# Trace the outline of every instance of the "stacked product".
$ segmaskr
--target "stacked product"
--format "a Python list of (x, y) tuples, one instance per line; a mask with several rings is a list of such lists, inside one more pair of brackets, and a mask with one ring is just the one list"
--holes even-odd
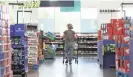
[(47, 40), (44, 40), (45, 46), (45, 50), (44, 54), (45, 58), (48, 58), (53, 59), (55, 55), (55, 52), (57, 47), (52, 41), (56, 40), (55, 39), (55, 34), (50, 32), (49, 32), (45, 34), (45, 39)]
[(129, 73), (131, 73), (131, 70), (129, 66), (130, 66), (130, 61), (131, 61), (129, 57), (130, 56), (129, 53), (130, 55), (129, 48), (130, 33), (131, 22), (131, 18), (127, 17), (125, 18), (117, 20), (119, 19), (113, 19), (111, 20), (113, 25), (115, 29), (114, 29), (116, 33), (115, 35), (116, 47), (116, 63), (117, 77), (132, 77), (133, 75), (130, 76)]
[(11, 46), (10, 35), (10, 31), (9, 16), (9, 7), (5, 5), (0, 5), (0, 37), (1, 35), (0, 40), (0, 77), (13, 77), (12, 71), (11, 68)]
[(111, 24), (112, 23), (108, 23), (104, 24), (101, 24), (101, 35), (100, 32), (99, 32), (98, 36), (100, 33), (101, 37), (103, 38), (101, 39), (113, 40), (113, 28)]
[(26, 34), (27, 32), (28, 42), (28, 62), (29, 66), (30, 66), (34, 68), (35, 67), (36, 69), (36, 65), (38, 69), (39, 61), (39, 54), (38, 56), (39, 51), (38, 47), (39, 43), (38, 40), (39, 38), (37, 34), (37, 25), (35, 24), (28, 24), (27, 27)]
[(44, 61), (44, 54), (41, 52), (43, 52), (42, 49), (42, 39), (40, 38), (41, 34), (39, 31), (37, 34), (38, 40), (38, 44), (39, 42), (38, 47), (38, 52), (40, 64), (42, 64)]
[(78, 41), (77, 39), (78, 45), (78, 53), (82, 55), (88, 55), (92, 57), (96, 57), (97, 55), (97, 34), (95, 33), (79, 33), (78, 36)]
[(112, 39), (114, 39), (114, 35), (113, 30), (114, 30), (112, 24), (111, 23), (107, 23), (105, 24), (101, 24), (101, 28), (98, 33), (99, 40), (98, 43), (98, 58), (100, 66), (100, 67), (104, 68), (108, 68), (116, 66), (115, 65), (115, 41)]
[(12, 66), (13, 74), (18, 74), (23, 76), (21, 77), (25, 77), (27, 75), (28, 69), (28, 62), (27, 47), (28, 49), (27, 45), (28, 47), (27, 42), (27, 37), (25, 35), (26, 30), (24, 29), (26, 29), (24, 24), (14, 24), (16, 25), (12, 25), (10, 29), (11, 29), (10, 33), (12, 42), (12, 46), (13, 50), (12, 53)]
[(58, 46), (56, 50), (56, 55), (62, 55), (63, 54), (64, 46), (63, 38), (60, 33), (56, 33), (55, 35), (56, 35), (55, 41), (55, 45), (59, 45)]
[(101, 30), (98, 30), (98, 40), (99, 40), (103, 39), (101, 37)]

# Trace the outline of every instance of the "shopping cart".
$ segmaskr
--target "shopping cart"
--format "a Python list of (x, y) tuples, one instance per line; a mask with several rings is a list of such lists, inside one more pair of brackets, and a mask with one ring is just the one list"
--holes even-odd
[[(76, 42), (73, 47), (74, 47), (73, 53), (72, 62), (74, 60), (77, 65), (78, 63), (78, 44)], [(63, 51), (63, 65), (65, 62), (68, 58), (69, 57), (65, 57), (65, 53), (64, 52), (66, 51)], [(65, 45), (65, 44), (64, 43), (64, 45)], [(69, 56), (69, 53), (68, 54)], [(70, 64), (70, 63), (69, 62), (69, 64)]]

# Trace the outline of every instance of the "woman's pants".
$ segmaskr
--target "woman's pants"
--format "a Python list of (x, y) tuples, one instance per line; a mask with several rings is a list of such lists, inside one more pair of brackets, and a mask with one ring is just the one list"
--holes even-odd
[(65, 43), (64, 50), (64, 55), (65, 59), (70, 60), (70, 62), (73, 58), (73, 51), (74, 49), (73, 45), (74, 47), (74, 42), (67, 42), (69, 43)]

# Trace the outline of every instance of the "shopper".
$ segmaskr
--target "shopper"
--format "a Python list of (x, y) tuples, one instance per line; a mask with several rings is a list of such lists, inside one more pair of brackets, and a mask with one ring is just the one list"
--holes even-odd
[(66, 59), (65, 63), (69, 63), (68, 62), (71, 64), (73, 57), (74, 43), (76, 41), (75, 32), (72, 30), (73, 28), (72, 24), (67, 24), (68, 30), (64, 31), (64, 44), (65, 42), (64, 51), (65, 59)]

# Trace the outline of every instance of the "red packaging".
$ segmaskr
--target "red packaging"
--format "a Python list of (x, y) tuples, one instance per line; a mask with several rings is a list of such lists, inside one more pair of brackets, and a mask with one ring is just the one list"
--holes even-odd
[(130, 68), (130, 64), (129, 60), (124, 60), (124, 72), (127, 73), (131, 70), (128, 69)]
[(123, 26), (114, 25), (113, 23), (113, 33), (116, 35), (122, 35), (123, 33)]
[(129, 43), (130, 37), (131, 36), (126, 35), (122, 35), (122, 43)]
[(122, 43), (122, 36), (120, 35), (116, 35), (115, 37), (115, 41), (119, 43)]
[(113, 26), (112, 28), (111, 23), (108, 23), (107, 25), (107, 29), (108, 33), (112, 35), (113, 31)]
[(120, 59), (120, 57), (122, 54), (120, 48), (116, 48), (116, 59)]
[(127, 47), (128, 48), (123, 48), (124, 50), (124, 56), (128, 56), (129, 54), (129, 48)]
[(109, 34), (109, 40), (113, 40), (113, 34)]
[[(117, 27), (115, 25), (123, 26), (124, 22), (122, 19), (111, 19), (111, 24), (113, 24), (113, 27)], [(114, 24), (116, 24), (114, 25)]]
[(116, 70), (119, 70), (119, 64), (118, 66), (119, 63), (117, 59), (116, 60)]
[(123, 69), (124, 67), (124, 61), (122, 60), (120, 60), (120, 68)]
[(116, 35), (122, 35), (123, 33), (123, 27), (117, 27), (116, 30)]
[(98, 40), (101, 40), (101, 30), (99, 30), (98, 33)]

